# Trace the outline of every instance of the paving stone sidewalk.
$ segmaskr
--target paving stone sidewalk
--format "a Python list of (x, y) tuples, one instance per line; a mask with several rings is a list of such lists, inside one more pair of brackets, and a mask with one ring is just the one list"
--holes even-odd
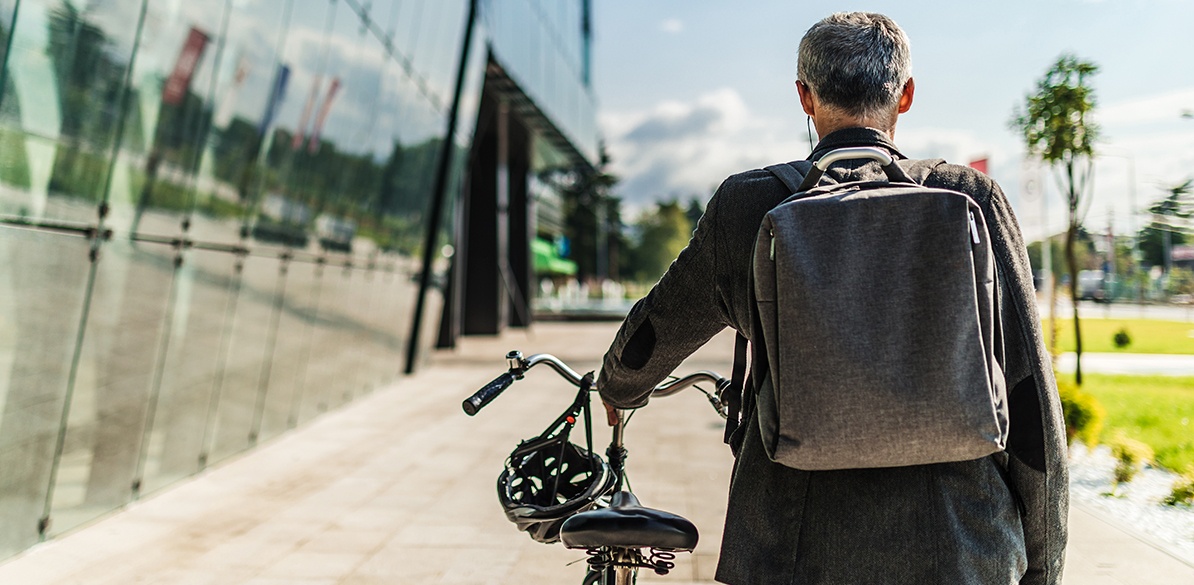
[[(501, 338), (467, 339), (459, 351), (438, 355), (422, 373), (364, 397), (266, 445), (0, 565), (0, 585), (124, 584), (241, 585), (522, 584), (580, 583), (584, 554), (536, 543), (515, 531), (498, 507), (493, 487), (504, 458), (520, 439), (538, 434), (568, 403), (573, 392), (549, 371), (534, 371), (473, 419), (461, 414), (459, 401), (502, 371), (507, 349), (554, 353), (579, 369), (595, 367), (617, 324), (542, 323), (529, 332), (512, 332)], [(676, 570), (665, 578), (645, 574), (639, 582), (680, 585), (712, 583), (732, 459), (721, 441), (721, 424), (700, 394), (690, 392), (657, 401), (637, 415), (627, 431), (632, 484), (644, 504), (688, 516), (703, 534), (695, 554), (680, 556)], [(1194, 584), (1194, 569), (1087, 511), (1074, 509), (1066, 585)], [(682, 370), (709, 368), (728, 371), (733, 338), (724, 334), (688, 361)], [(595, 441), (608, 440), (600, 426)]]

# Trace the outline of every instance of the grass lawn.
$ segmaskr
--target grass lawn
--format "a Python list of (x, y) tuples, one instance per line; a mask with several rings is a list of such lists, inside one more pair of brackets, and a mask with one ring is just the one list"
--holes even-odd
[(1177, 472), (1194, 469), (1194, 377), (1115, 375), (1086, 374), (1082, 388), (1100, 401), (1107, 412), (1101, 439), (1106, 442), (1116, 430), (1121, 430), (1131, 437), (1150, 445), (1155, 451), (1157, 464)]
[[(1081, 323), (1084, 352), (1111, 353), (1183, 354), (1194, 355), (1194, 323), (1135, 319), (1107, 319), (1083, 318)], [(1072, 319), (1057, 319), (1058, 333), (1058, 342), (1061, 352), (1074, 352), (1074, 339)], [(1116, 347), (1113, 340), (1114, 334), (1124, 328), (1131, 339), (1130, 345), (1122, 349)], [(1046, 328), (1046, 341), (1049, 334)], [(1047, 327), (1047, 320), (1043, 326)]]

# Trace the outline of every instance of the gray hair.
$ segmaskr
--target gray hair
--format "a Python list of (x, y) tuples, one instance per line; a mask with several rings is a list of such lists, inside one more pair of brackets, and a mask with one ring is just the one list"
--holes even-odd
[(798, 78), (813, 91), (822, 102), (844, 110), (852, 115), (869, 117), (888, 115), (897, 106), (904, 87), (911, 75), (911, 66), (909, 41), (902, 29), (890, 18), (882, 14), (858, 12), (841, 12), (827, 17), (810, 28), (800, 42), (798, 58)]

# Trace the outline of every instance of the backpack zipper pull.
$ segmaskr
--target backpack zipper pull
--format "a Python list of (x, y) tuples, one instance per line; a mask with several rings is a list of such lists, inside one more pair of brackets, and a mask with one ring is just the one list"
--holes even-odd
[(979, 234), (977, 226), (975, 217), (973, 212), (968, 212), (969, 218), (969, 226), (972, 240), (975, 245), (980, 244)]
[(774, 230), (769, 230), (770, 240), (770, 258), (773, 262), (775, 258), (775, 243)]

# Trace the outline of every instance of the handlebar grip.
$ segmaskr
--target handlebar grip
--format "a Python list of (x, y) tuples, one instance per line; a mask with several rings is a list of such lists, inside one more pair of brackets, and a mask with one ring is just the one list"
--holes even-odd
[(516, 379), (513, 373), (507, 372), (502, 374), (462, 402), (462, 408), (467, 415), (473, 416), (510, 386)]

